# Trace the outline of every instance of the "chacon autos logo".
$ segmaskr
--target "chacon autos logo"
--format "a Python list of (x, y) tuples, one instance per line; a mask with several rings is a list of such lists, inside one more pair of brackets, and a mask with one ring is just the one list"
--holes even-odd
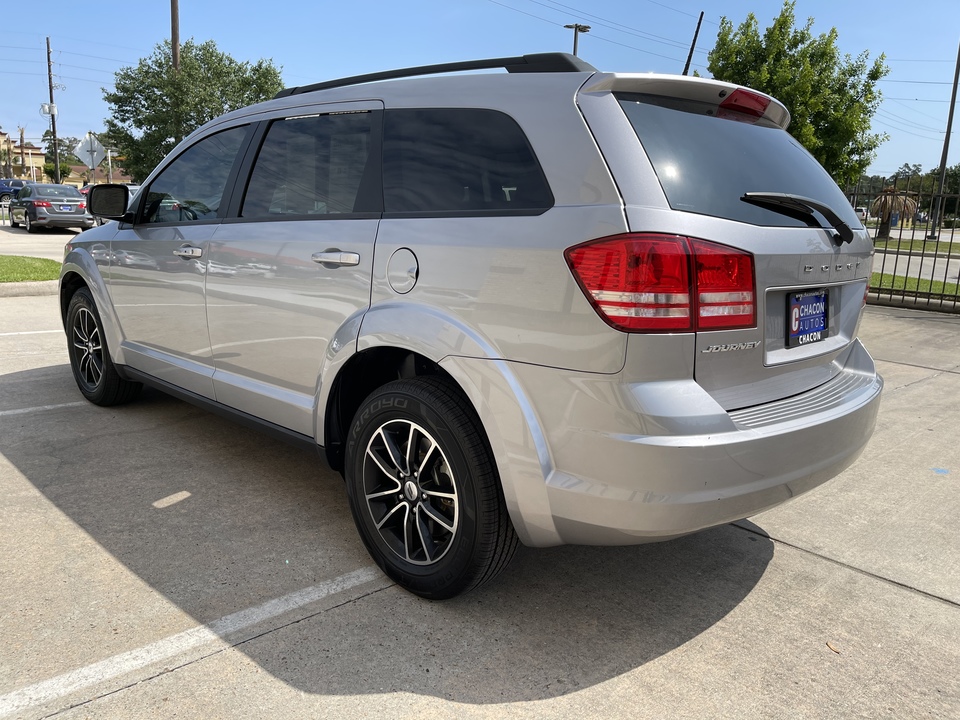
[(750, 342), (712, 345), (701, 351), (703, 353), (714, 353), (735, 351), (750, 350), (758, 347), (761, 343), (761, 341), (754, 341)]

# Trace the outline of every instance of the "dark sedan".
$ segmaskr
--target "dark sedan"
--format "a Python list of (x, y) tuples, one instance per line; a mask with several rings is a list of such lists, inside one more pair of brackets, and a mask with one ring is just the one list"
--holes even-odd
[(75, 188), (67, 185), (45, 184), (35, 184), (23, 187), (10, 205), (11, 227), (18, 227), (21, 223), (29, 233), (36, 232), (43, 227), (71, 228), (88, 229), (94, 225), (94, 219), (87, 209), (85, 197)]

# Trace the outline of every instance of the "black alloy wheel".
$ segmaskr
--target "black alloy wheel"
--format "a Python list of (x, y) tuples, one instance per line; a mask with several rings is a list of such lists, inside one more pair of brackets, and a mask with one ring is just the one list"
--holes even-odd
[(140, 392), (141, 384), (123, 379), (119, 375), (109, 355), (100, 317), (88, 288), (81, 288), (75, 292), (70, 301), (67, 314), (68, 353), (72, 371), (79, 389), (86, 399), (95, 404), (105, 406), (121, 404), (132, 400)]
[(475, 587), (498, 575), (507, 566), (519, 543), (508, 516), (499, 480), (486, 437), (471, 406), (452, 382), (435, 376), (393, 381), (370, 395), (357, 412), (347, 441), (345, 474), (352, 513), (368, 551), (383, 571), (397, 583), (415, 594), (432, 599), (448, 598)]

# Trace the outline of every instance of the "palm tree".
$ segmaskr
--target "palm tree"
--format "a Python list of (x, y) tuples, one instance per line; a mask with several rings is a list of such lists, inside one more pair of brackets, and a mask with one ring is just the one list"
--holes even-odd
[(885, 189), (876, 197), (871, 206), (871, 214), (880, 220), (877, 232), (876, 239), (888, 239), (892, 215), (897, 215), (901, 218), (913, 217), (917, 210), (917, 202), (905, 192), (899, 192), (893, 187)]

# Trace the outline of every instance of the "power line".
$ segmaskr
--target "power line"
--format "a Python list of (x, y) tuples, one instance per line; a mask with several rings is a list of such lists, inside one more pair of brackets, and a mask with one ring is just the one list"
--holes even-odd
[(887, 116), (916, 127), (917, 129), (926, 130), (940, 134), (945, 133), (937, 128), (922, 125), (912, 120), (878, 108), (877, 113), (882, 115)]
[[(591, 33), (591, 37), (606, 42), (640, 52), (676, 62), (683, 63), (681, 59), (660, 54), (630, 45), (616, 41)], [(539, 16), (500, 2), (497, 0), (489, 0), (487, 1), (505, 8), (534, 18), (550, 24), (559, 27), (561, 23)], [(584, 15), (587, 17), (596, 17), (591, 15)], [(543, 3), (537, 2), (536, 4), (544, 5)]]
[(62, 50), (57, 52), (62, 54), (101, 60), (120, 63), (127, 65), (132, 65), (134, 62), (113, 58), (109, 58), (72, 52), (70, 51)]
[[(935, 120), (942, 122), (943, 118), (931, 115), (912, 108), (910, 108), (912, 112), (929, 118)], [(905, 107), (909, 107), (904, 103), (895, 99), (884, 97), (883, 100), (891, 100), (896, 103)]]
[(647, 54), (676, 62), (683, 64), (684, 60), (656, 53), (623, 43), (591, 33), (592, 38), (599, 40)]
[(949, 103), (949, 100), (935, 100), (931, 99), (909, 98), (894, 98), (884, 97), (883, 100), (893, 100), (913, 102), (926, 102), (945, 103)]
[(112, 70), (106, 70), (97, 68), (93, 68), (57, 62), (56, 64), (60, 67), (65, 67), (69, 68), (86, 70), (94, 72), (105, 73), (113, 75), (116, 72)]
[(551, 2), (548, 4), (539, 0), (526, 0), (529, 2), (554, 10), (561, 8), (575, 12), (582, 16), (604, 25), (610, 29), (628, 34), (635, 35), (656, 42), (685, 49), (687, 48), (687, 43), (639, 30), (624, 24), (595, 15), (581, 11), (574, 7), (557, 2)]
[(900, 80), (883, 78), (877, 81), (880, 82), (898, 83), (911, 84), (941, 85), (952, 85), (952, 82), (942, 81), (930, 81), (908, 80)]
[(940, 138), (933, 138), (901, 128), (891, 124), (887, 121), (875, 118), (873, 122), (887, 128), (926, 140), (933, 142), (940, 142)]

